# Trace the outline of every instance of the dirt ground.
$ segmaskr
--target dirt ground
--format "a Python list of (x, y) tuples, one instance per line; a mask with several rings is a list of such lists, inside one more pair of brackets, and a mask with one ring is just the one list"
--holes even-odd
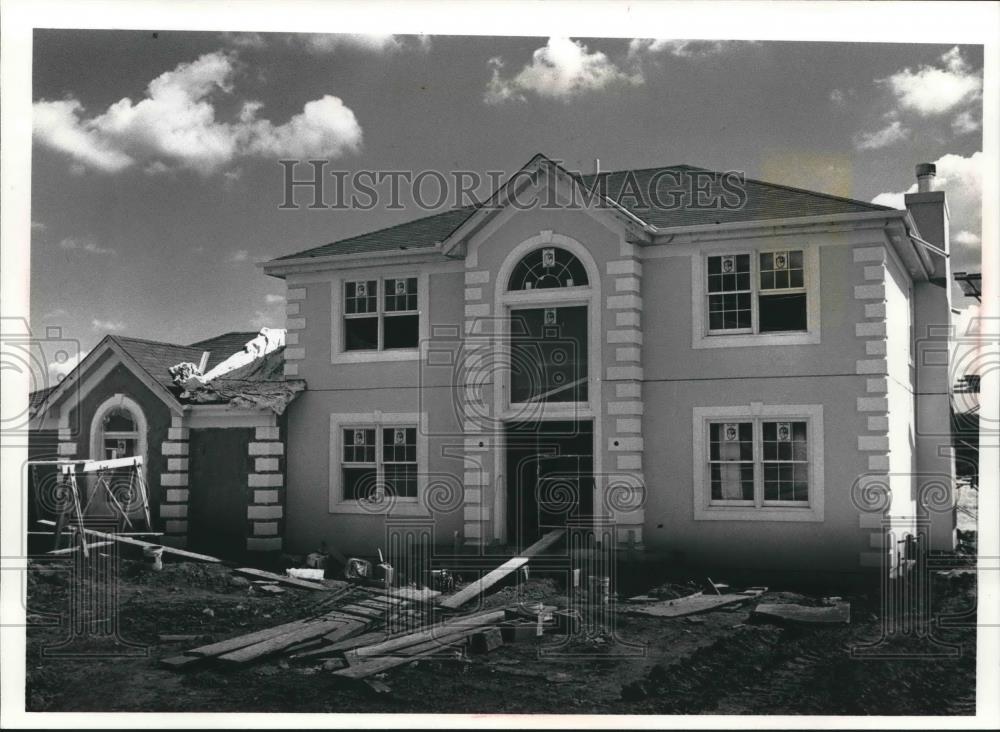
[[(851, 595), (852, 623), (846, 626), (780, 626), (750, 618), (754, 602), (683, 618), (667, 619), (612, 613), (608, 633), (590, 623), (577, 636), (546, 635), (537, 640), (505, 645), (484, 656), (457, 652), (400, 666), (379, 677), (393, 692), (378, 695), (367, 688), (339, 681), (320, 665), (299, 667), (277, 657), (234, 670), (211, 665), (183, 673), (160, 667), (158, 659), (176, 655), (203, 642), (161, 640), (168, 634), (196, 634), (218, 640), (310, 615), (327, 593), (290, 589), (275, 595), (264, 594), (220, 565), (168, 562), (160, 573), (147, 571), (138, 560), (122, 559), (118, 582), (119, 636), (134, 647), (93, 641), (73, 647), (76, 657), (49, 657), (67, 634), (70, 576), (47, 562), (28, 573), (29, 616), (26, 702), (28, 711), (257, 712), (397, 712), (678, 714), (682, 713), (919, 714), (970, 714), (975, 712), (975, 574), (969, 569), (933, 572), (929, 578), (934, 616), (953, 615), (947, 628), (917, 623), (915, 632), (885, 639), (865, 658), (852, 657), (852, 648), (880, 641), (884, 625), (878, 596)], [(501, 588), (484, 599), (489, 608), (529, 599), (564, 605), (565, 589), (545, 577), (533, 577), (529, 582)], [(72, 616), (80, 629), (109, 615), (109, 607), (93, 601)], [(761, 602), (819, 602), (791, 592), (768, 591)], [(680, 584), (649, 588), (663, 597), (684, 595), (697, 586)], [(927, 656), (954, 648), (954, 658)], [(898, 658), (871, 658), (872, 652)]]

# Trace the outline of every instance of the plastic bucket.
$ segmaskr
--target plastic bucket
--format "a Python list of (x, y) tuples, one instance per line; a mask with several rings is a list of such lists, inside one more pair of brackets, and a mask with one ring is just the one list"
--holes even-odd
[(152, 546), (144, 548), (143, 553), (144, 561), (148, 568), (154, 571), (160, 571), (163, 567), (162, 561), (163, 547), (161, 546)]

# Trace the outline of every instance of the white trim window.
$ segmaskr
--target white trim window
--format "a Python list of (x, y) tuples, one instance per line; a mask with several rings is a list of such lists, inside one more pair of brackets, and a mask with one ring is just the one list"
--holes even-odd
[(341, 473), (343, 501), (357, 501), (382, 502), (388, 493), (396, 499), (417, 499), (417, 472), (416, 437), (417, 429), (415, 425), (381, 426), (362, 425), (342, 427), (342, 450)]
[(401, 349), (414, 349), (418, 347), (420, 333), (418, 295), (418, 278), (414, 276), (398, 276), (375, 279), (344, 280), (343, 289), (343, 324), (342, 347), (344, 352), (363, 351), (383, 351)]
[(822, 407), (818, 405), (770, 406), (756, 404), (749, 407), (717, 408), (696, 408), (694, 414), (695, 474), (695, 519), (823, 520)]
[(330, 511), (338, 513), (376, 513), (384, 509), (402, 513), (411, 513), (420, 508), (422, 477), (426, 475), (427, 441), (425, 431), (419, 428), (422, 419), (419, 414), (386, 414), (376, 412), (363, 414), (332, 414), (330, 423)]
[(694, 333), (693, 344), (694, 348), (815, 343), (819, 342), (819, 300), (818, 253), (816, 247), (759, 251), (726, 251), (695, 256), (693, 270)]

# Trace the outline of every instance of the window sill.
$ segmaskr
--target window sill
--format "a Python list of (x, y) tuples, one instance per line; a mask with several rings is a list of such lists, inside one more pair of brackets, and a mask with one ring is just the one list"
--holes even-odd
[(362, 506), (356, 501), (342, 501), (332, 504), (329, 510), (329, 514), (362, 515), (384, 518), (388, 515), (397, 516), (424, 516), (428, 515), (427, 509), (419, 499), (413, 498), (398, 499), (393, 502), (367, 507)]
[(725, 334), (719, 333), (704, 335), (695, 335), (691, 346), (695, 349), (745, 347), (765, 347), (820, 344), (821, 340), (820, 331), (816, 331), (754, 334), (755, 333)]
[(710, 520), (729, 521), (769, 521), (792, 522), (823, 522), (822, 512), (816, 507), (766, 507), (760, 508), (737, 506), (710, 505), (705, 507), (696, 508), (694, 517), (696, 521)]
[(336, 364), (359, 363), (390, 362), (416, 361), (420, 359), (420, 348), (396, 349), (379, 351), (371, 350), (346, 351), (333, 354), (331, 363)]

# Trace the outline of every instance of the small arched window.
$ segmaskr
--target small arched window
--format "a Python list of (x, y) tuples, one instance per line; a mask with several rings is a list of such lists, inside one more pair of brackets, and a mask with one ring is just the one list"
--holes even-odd
[(546, 247), (532, 251), (519, 261), (513, 270), (508, 285), (509, 291), (585, 286), (589, 284), (586, 269), (580, 260), (567, 250), (555, 247)]

